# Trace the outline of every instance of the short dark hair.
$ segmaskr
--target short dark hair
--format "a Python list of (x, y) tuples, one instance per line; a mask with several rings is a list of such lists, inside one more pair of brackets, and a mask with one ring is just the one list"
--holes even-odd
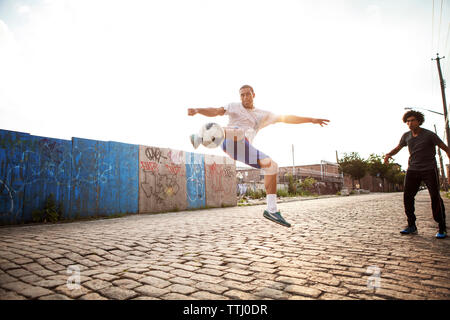
[(243, 89), (248, 88), (252, 91), (253, 94), (254, 92), (253, 88), (249, 85), (243, 85), (239, 90), (239, 91)]
[(406, 123), (408, 118), (412, 116), (416, 118), (416, 119), (419, 123), (419, 125), (422, 125), (425, 120), (424, 114), (418, 111), (411, 110), (411, 111), (406, 112), (403, 116), (403, 122)]

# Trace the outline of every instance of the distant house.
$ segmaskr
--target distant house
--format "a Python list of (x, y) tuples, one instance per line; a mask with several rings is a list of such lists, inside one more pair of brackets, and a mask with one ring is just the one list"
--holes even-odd
[[(337, 163), (322, 161), (320, 164), (290, 166), (280, 167), (276, 182), (280, 185), (287, 185), (289, 175), (292, 175), (296, 181), (301, 181), (306, 178), (313, 178), (317, 181), (316, 186), (316, 193), (321, 194), (335, 194), (345, 188), (352, 191), (353, 185), (352, 178), (339, 172), (339, 167)], [(402, 191), (402, 186), (389, 183), (380, 178), (373, 177), (368, 174), (360, 180), (359, 189), (368, 190), (371, 192), (385, 192)], [(246, 184), (259, 186), (259, 188), (263, 188), (264, 184), (264, 176), (261, 171), (262, 170), (246, 167), (236, 167), (237, 178), (237, 182), (241, 184)]]

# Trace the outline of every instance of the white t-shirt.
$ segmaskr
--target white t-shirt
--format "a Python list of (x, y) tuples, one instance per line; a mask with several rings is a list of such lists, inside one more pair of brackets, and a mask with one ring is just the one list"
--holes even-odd
[(258, 131), (263, 128), (271, 124), (276, 123), (278, 116), (271, 112), (255, 108), (253, 109), (246, 109), (240, 101), (235, 103), (231, 103), (223, 107), (225, 110), (225, 115), (229, 115), (229, 120), (228, 127), (238, 127), (244, 130), (247, 138), (250, 142), (252, 142)]

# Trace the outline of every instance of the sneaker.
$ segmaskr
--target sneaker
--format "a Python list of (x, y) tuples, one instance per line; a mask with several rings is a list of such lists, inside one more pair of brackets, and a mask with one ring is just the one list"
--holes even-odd
[(447, 237), (447, 232), (445, 231), (440, 231), (436, 234), (436, 238), (439, 239), (443, 239)]
[(414, 226), (409, 226), (403, 230), (399, 232), (402, 234), (417, 234), (417, 228), (414, 224)]
[(202, 142), (203, 140), (201, 136), (200, 138), (200, 136), (196, 134), (192, 134), (190, 137), (190, 139), (191, 143), (195, 150), (196, 149), (197, 149)]
[(266, 210), (265, 209), (263, 216), (268, 219), (283, 226), (287, 227), (291, 227), (291, 223), (290, 225), (281, 215), (280, 212), (272, 213), (271, 213)]

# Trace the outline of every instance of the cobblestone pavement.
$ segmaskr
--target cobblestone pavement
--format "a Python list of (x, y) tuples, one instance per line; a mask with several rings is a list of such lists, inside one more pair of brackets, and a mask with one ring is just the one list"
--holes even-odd
[[(270, 222), (261, 216), (265, 206), (223, 208), (173, 213), (133, 215), (121, 218), (67, 223), (10, 227), (0, 227), (0, 299), (162, 299), (166, 300), (187, 299), (219, 299), (450, 299), (450, 239), (439, 240), (434, 237), (438, 227), (432, 218), (429, 195), (425, 190), (417, 196), (416, 204), (418, 236), (401, 236), (398, 231), (405, 225), (401, 193), (364, 195), (282, 203), (278, 205), (284, 216), (294, 226), (288, 229)], [(446, 207), (450, 209), (450, 201), (445, 198)]]

